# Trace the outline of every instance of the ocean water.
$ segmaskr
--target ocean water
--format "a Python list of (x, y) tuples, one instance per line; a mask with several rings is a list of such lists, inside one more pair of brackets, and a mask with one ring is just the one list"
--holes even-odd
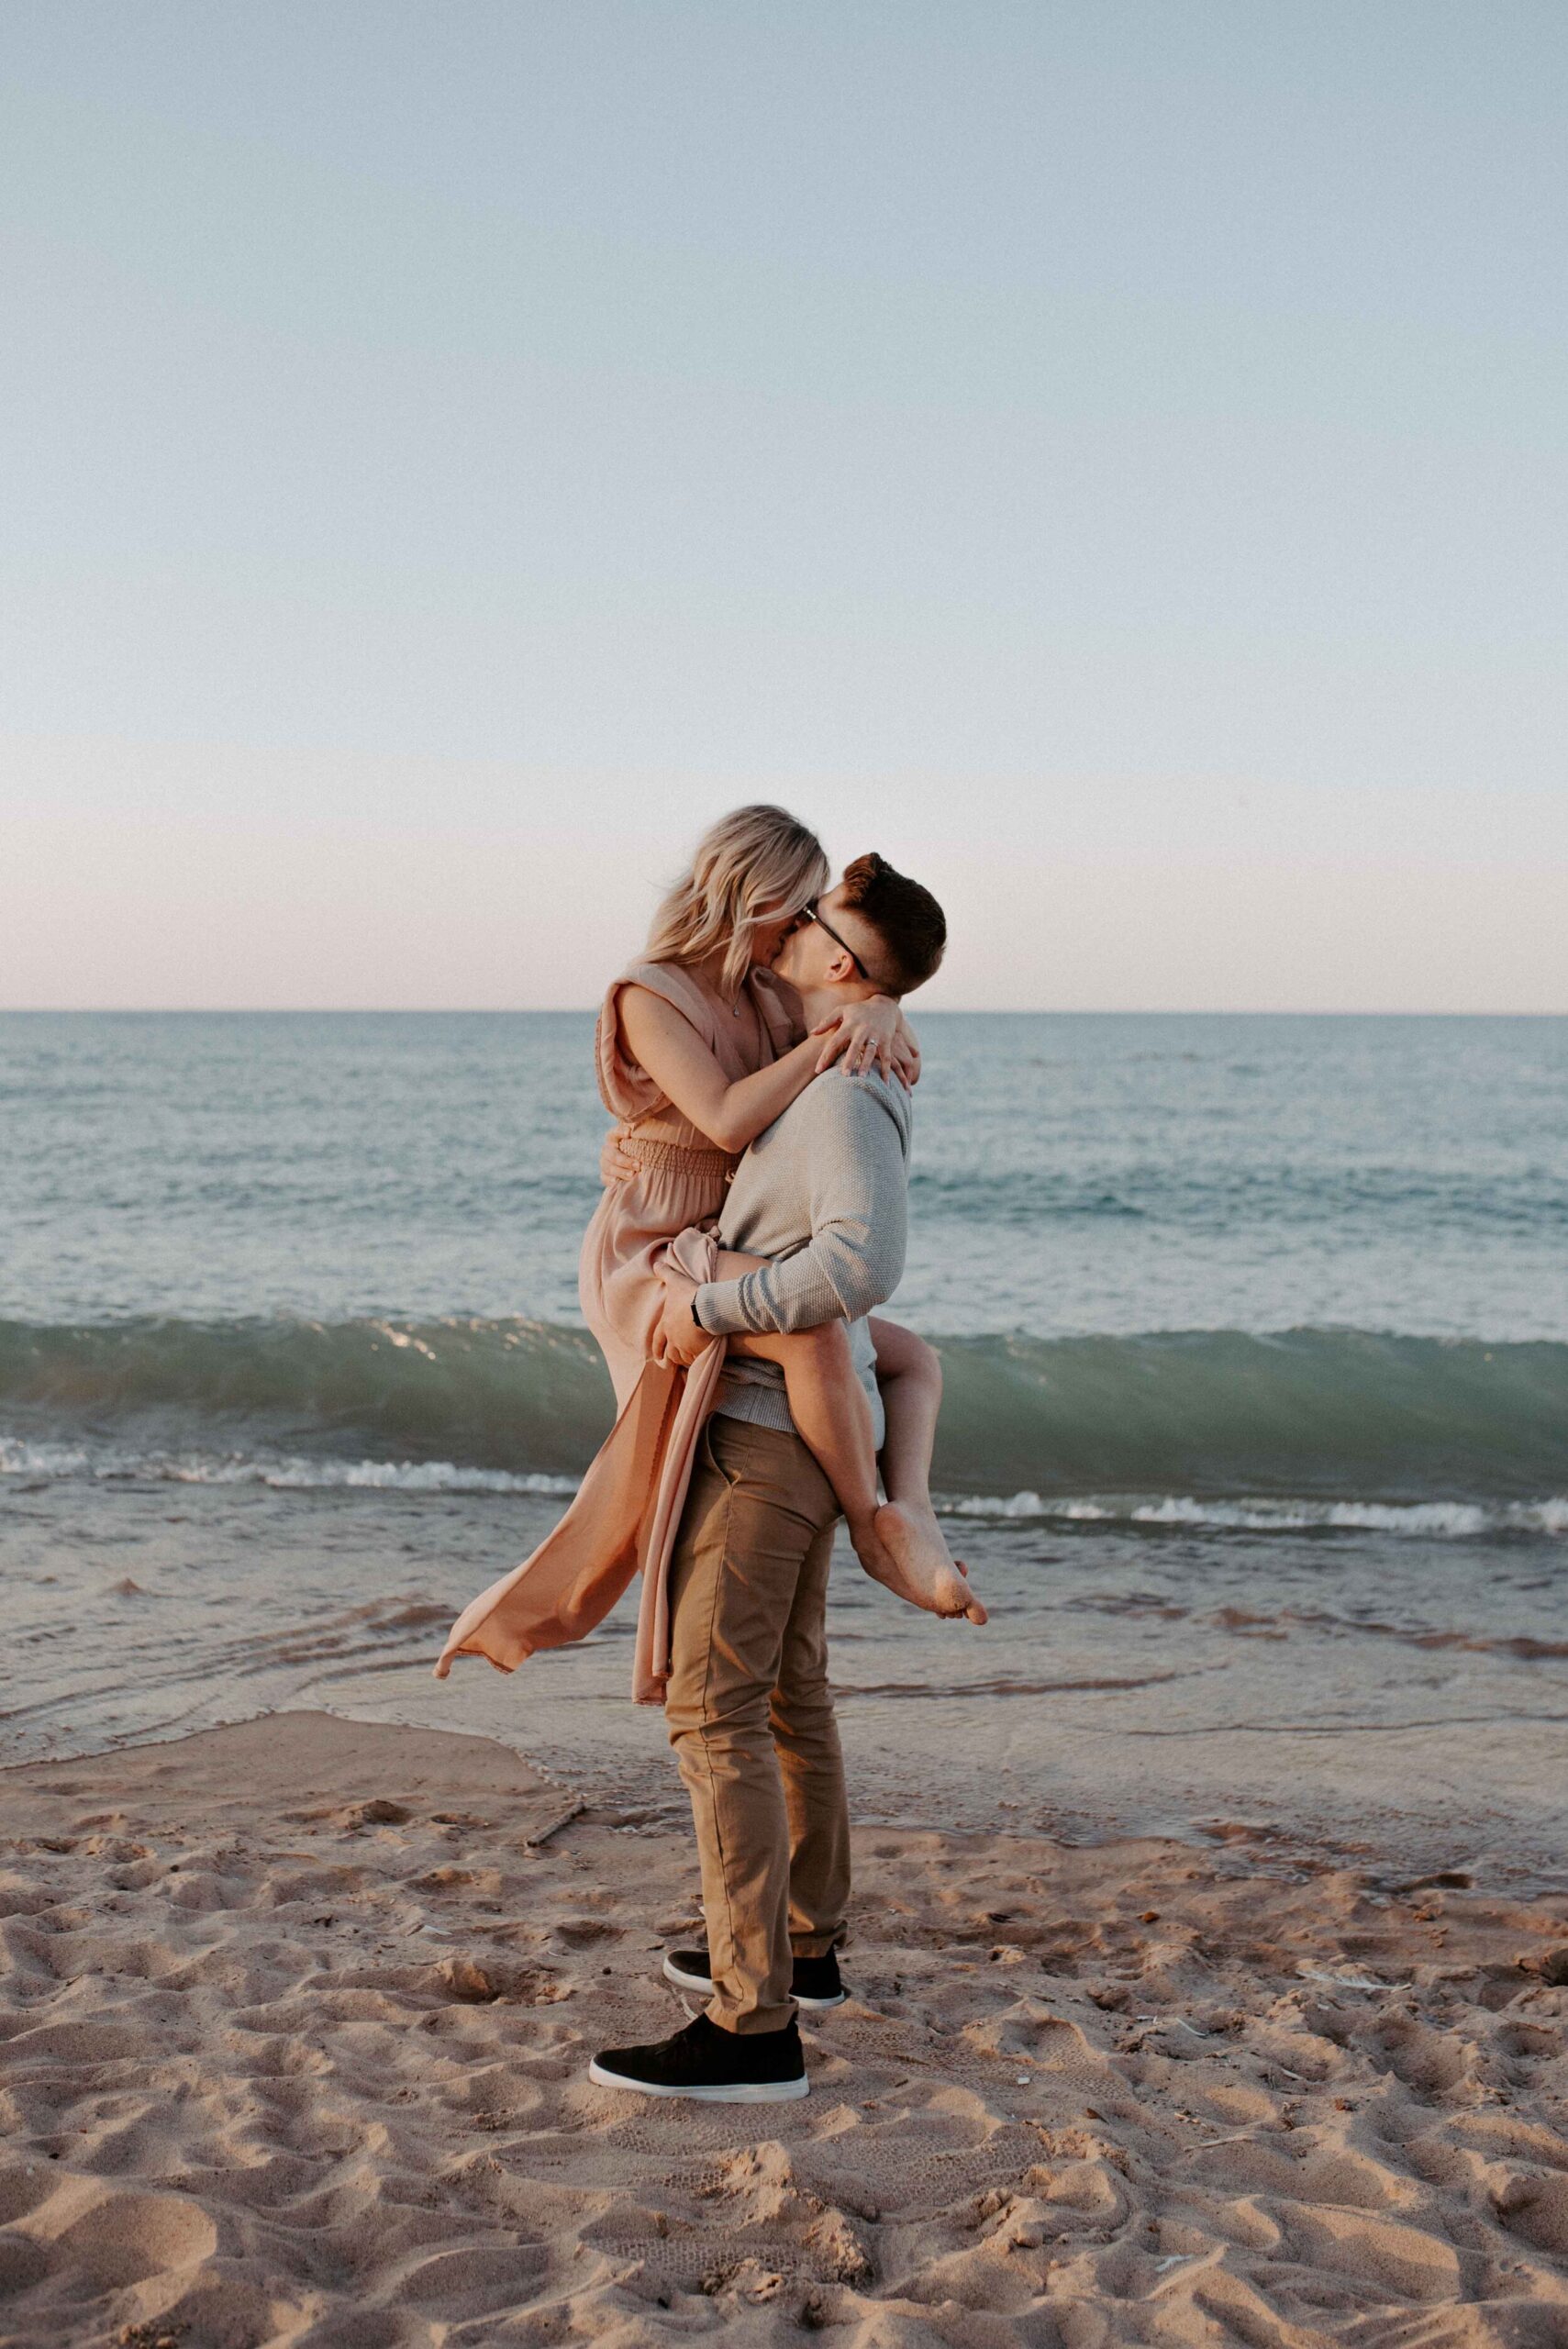
[[(936, 1472), (954, 1538), (998, 1608), (992, 1627), (961, 1642), (864, 1586), (846, 1555), (835, 1581), (835, 1659), (863, 1783), (892, 1803), (938, 1722), (951, 1752), (943, 1816), (1017, 1809), (1073, 1832), (1249, 1820), (1350, 1838), (1375, 1814), (1383, 1840), (1548, 1870), (1568, 1840), (1568, 1625), (1562, 1604), (1568, 1525), (1568, 1021), (933, 1014), (922, 1019), (908, 1273), (892, 1308), (941, 1345), (948, 1387)], [(505, 1680), (476, 1665), (439, 1689), (423, 1677), (447, 1617), (542, 1532), (609, 1422), (609, 1387), (576, 1311), (575, 1263), (603, 1130), (586, 1015), (9, 1015), (0, 1016), (0, 1504), (10, 1627), (0, 1726), (15, 1753), (78, 1749), (277, 1704), (320, 1701), (505, 1735), (585, 1783), (656, 1784), (659, 1725), (623, 1703), (625, 1609), (591, 1643)]]

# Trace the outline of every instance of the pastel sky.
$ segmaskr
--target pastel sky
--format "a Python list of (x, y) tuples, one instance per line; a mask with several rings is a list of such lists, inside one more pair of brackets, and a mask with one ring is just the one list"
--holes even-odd
[(817, 824), (839, 860), (873, 845), (932, 885), (950, 908), (953, 950), (928, 1001), (962, 1007), (1568, 1010), (1568, 13), (1558, 0), (16, 0), (0, 13), (4, 455), (0, 457), (0, 1005), (548, 1007), (592, 1002), (704, 821), (743, 798), (778, 798)]

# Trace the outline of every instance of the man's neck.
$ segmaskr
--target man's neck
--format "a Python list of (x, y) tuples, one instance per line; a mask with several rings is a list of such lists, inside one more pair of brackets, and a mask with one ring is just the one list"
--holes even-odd
[(805, 1025), (808, 1032), (819, 1022), (845, 1010), (851, 1004), (869, 999), (869, 990), (828, 986), (810, 990), (798, 990)]

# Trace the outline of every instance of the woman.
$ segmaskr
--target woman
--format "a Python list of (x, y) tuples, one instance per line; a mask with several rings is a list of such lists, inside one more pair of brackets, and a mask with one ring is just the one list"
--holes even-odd
[[(639, 1564), (646, 1575), (634, 1681), (644, 1701), (662, 1697), (665, 1635), (662, 1583), (696, 1439), (725, 1349), (716, 1343), (688, 1376), (654, 1358), (666, 1258), (704, 1277), (731, 1277), (756, 1260), (720, 1253), (699, 1229), (717, 1218), (738, 1154), (833, 1060), (917, 1076), (918, 1051), (895, 1003), (882, 997), (856, 1007), (827, 1032), (801, 1038), (767, 966), (787, 933), (828, 884), (828, 865), (816, 836), (780, 808), (745, 807), (712, 826), (656, 916), (645, 957), (611, 982), (598, 1020), (596, 1048), (601, 1097), (621, 1122), (603, 1161), (607, 1186), (585, 1237), (579, 1271), (583, 1310), (609, 1366), (620, 1416), (565, 1519), (533, 1557), (476, 1598), (454, 1628), (436, 1671), (444, 1677), (454, 1653), (482, 1653), (506, 1670), (537, 1649), (579, 1637), (607, 1611)], [(726, 1341), (783, 1367), (795, 1424), (828, 1475), (865, 1569), (915, 1604), (944, 1615), (984, 1618), (946, 1548), (930, 1503), (928, 1479), (941, 1382), (936, 1355), (913, 1334), (881, 1320), (872, 1323), (887, 1422), (883, 1461), (889, 1499), (879, 1506), (869, 1412), (851, 1365), (843, 1326)]]
[[(744, 807), (713, 826), (656, 914), (645, 956), (610, 985), (596, 1030), (599, 1080), (604, 1103), (622, 1122), (601, 1162), (607, 1187), (586, 1235), (580, 1265), (580, 1301), (624, 1405), (651, 1353), (665, 1295), (658, 1265), (677, 1233), (717, 1217), (736, 1157), (833, 1060), (917, 1079), (919, 1051), (895, 1001), (881, 996), (801, 1041), (769, 970), (786, 934), (829, 883), (828, 865), (814, 833), (781, 809)], [(942, 1384), (935, 1352), (901, 1326), (878, 1318), (872, 1325), (887, 1428), (882, 1463), (889, 1498), (880, 1503), (870, 1417), (840, 1321), (787, 1335), (731, 1337), (728, 1350), (773, 1361), (784, 1371), (794, 1423), (833, 1486), (862, 1565), (901, 1596), (940, 1615), (966, 1614), (970, 1604), (931, 1507), (928, 1479)], [(726, 1251), (714, 1277), (735, 1278), (757, 1261)]]

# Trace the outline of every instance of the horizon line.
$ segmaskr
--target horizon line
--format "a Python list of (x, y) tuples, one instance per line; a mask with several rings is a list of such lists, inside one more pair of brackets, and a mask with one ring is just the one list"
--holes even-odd
[[(1095, 1007), (932, 1005), (917, 1008), (922, 1019), (950, 1017), (1147, 1018), (1477, 1019), (1561, 1019), (1568, 1017), (1568, 1007), (1530, 1008), (1266, 1006)], [(250, 1018), (328, 1017), (371, 1018), (580, 1017), (596, 1015), (597, 1003), (548, 1007), (462, 1005), (447, 1006), (243, 1005), (0, 1005), (0, 1017)]]

